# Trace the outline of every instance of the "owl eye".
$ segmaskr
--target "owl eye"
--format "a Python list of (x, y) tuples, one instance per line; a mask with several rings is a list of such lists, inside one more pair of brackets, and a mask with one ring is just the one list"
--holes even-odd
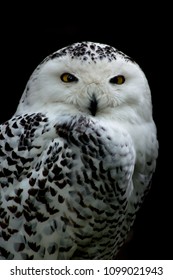
[(115, 84), (121, 85), (122, 84), (125, 82), (125, 77), (122, 75), (116, 75), (118, 76), (114, 76), (114, 77), (110, 79), (110, 83)]
[(78, 81), (78, 80), (73, 74), (67, 73), (63, 73), (60, 78), (61, 78), (62, 81), (66, 83), (68, 83)]

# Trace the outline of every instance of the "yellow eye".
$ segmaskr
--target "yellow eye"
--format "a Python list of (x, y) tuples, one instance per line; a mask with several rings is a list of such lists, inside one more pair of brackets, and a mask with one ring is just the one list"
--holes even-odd
[(114, 76), (114, 77), (110, 79), (110, 83), (115, 84), (121, 85), (122, 84), (125, 82), (125, 77), (122, 75), (116, 75), (118, 76)]
[(68, 83), (78, 81), (78, 80), (73, 74), (67, 73), (63, 73), (60, 78), (61, 78), (62, 81), (66, 83)]

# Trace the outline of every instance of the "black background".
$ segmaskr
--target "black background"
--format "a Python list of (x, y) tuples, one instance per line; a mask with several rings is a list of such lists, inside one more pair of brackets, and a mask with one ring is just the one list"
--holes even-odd
[(2, 123), (13, 115), (15, 111), (24, 88), (29, 77), (38, 64), (48, 55), (58, 49), (74, 42), (86, 40), (109, 44), (122, 51), (133, 58), (141, 67), (144, 71), (148, 79), (152, 94), (153, 106), (153, 115), (158, 131), (159, 147), (159, 156), (156, 170), (153, 180), (152, 188), (137, 218), (135, 234), (128, 248), (126, 258), (133, 259), (172, 259), (172, 236), (171, 232), (172, 216), (172, 193), (171, 168), (172, 162), (168, 162), (172, 152), (171, 119), (171, 95), (172, 89), (170, 85), (172, 69), (168, 70), (171, 57), (168, 47), (170, 46), (170, 26), (168, 13), (164, 11), (163, 7), (155, 7), (151, 10), (150, 4), (146, 5), (140, 3), (134, 7), (128, 7), (124, 4), (120, 2), (104, 3), (100, 2), (99, 7), (93, 7), (93, 3), (85, 2), (78, 3), (66, 2), (54, 6), (51, 2), (44, 5), (36, 9), (35, 5), (31, 2), (25, 2), (25, 6), (14, 7), (10, 6), (2, 9), (1, 13), (4, 17), (1, 27), (1, 87), (0, 110), (0, 122)]

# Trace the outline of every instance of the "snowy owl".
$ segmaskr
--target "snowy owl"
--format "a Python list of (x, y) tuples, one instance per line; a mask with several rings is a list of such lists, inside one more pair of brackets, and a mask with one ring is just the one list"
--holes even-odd
[(115, 259), (133, 225), (136, 215), (150, 187), (153, 174), (155, 170), (158, 153), (157, 131), (152, 115), (152, 101), (149, 86), (145, 75), (136, 62), (122, 52), (111, 46), (105, 44), (92, 42), (78, 42), (61, 49), (48, 56), (40, 63), (31, 76), (27, 84), (16, 111), (12, 118), (0, 125), (0, 259), (93, 259)]

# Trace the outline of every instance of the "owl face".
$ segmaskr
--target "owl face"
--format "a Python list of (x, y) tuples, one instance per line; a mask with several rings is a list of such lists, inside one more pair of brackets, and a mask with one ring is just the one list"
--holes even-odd
[(83, 42), (77, 43), (62, 49), (54, 53), (45, 59), (36, 69), (29, 80), (16, 113), (20, 113), (20, 111), (27, 111), (31, 112), (42, 111), (58, 114), (85, 114), (93, 117), (106, 116), (113, 116), (121, 118), (129, 118), (128, 114), (133, 115), (138, 114), (147, 119), (151, 112), (150, 90), (145, 75), (138, 65), (127, 56), (121, 52), (110, 46), (102, 44), (89, 42)]

